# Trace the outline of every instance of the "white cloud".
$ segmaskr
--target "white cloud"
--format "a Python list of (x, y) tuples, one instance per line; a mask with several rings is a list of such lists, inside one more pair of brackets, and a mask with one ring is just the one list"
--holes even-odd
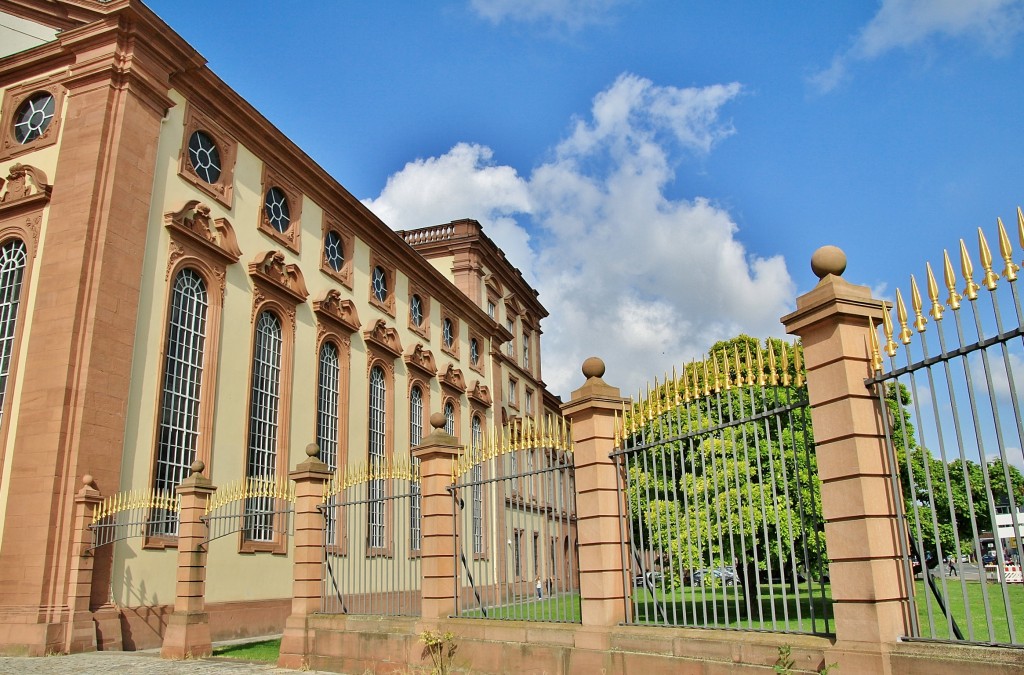
[(544, 322), (544, 379), (556, 393), (566, 394), (581, 383), (580, 363), (591, 354), (601, 356), (608, 365), (606, 379), (629, 393), (668, 370), (704, 353), (713, 342), (743, 332), (761, 336), (782, 334), (778, 319), (789, 309), (796, 289), (780, 256), (764, 258), (749, 254), (737, 236), (739, 228), (728, 212), (704, 198), (670, 199), (664, 193), (675, 177), (674, 167), (685, 153), (704, 154), (735, 130), (719, 118), (720, 108), (742, 92), (738, 83), (694, 88), (662, 87), (627, 73), (594, 98), (590, 118), (577, 120), (569, 136), (554, 148), (551, 160), (535, 168), (526, 180), (509, 167), (494, 164), (488, 148), (460, 144), (441, 157), (412, 161), (390, 178), (380, 196), (365, 203), (398, 230), (467, 217), (479, 218), (492, 238), (535, 285), (552, 316)]
[(612, 10), (618, 5), (622, 4), (627, 0), (470, 0), (470, 6), (475, 12), (485, 19), (495, 24), (507, 20), (531, 23), (552, 23), (565, 26), (574, 31), (586, 25), (601, 23), (607, 20)]
[(883, 0), (878, 12), (857, 36), (850, 48), (835, 57), (829, 67), (811, 76), (810, 82), (823, 92), (833, 90), (845, 77), (849, 67), (855, 61), (874, 59), (894, 49), (908, 49), (919, 46), (938, 36), (971, 40), (990, 53), (997, 55), (1005, 52), (1012, 47), (1015, 36), (1024, 28), (1024, 0)]

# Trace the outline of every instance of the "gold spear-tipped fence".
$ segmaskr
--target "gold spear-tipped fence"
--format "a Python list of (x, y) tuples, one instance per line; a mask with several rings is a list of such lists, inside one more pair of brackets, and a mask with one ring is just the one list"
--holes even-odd
[(218, 488), (216, 492), (208, 501), (206, 513), (211, 514), (236, 502), (258, 498), (270, 498), (294, 504), (295, 500), (294, 485), (286, 477), (250, 477), (236, 480)]
[(467, 447), (464, 453), (452, 462), (452, 483), (467, 474), (476, 466), (482, 463), (504, 455), (530, 449), (544, 449), (572, 453), (573, 447), (571, 425), (565, 418), (543, 419), (538, 423), (528, 417), (519, 424), (508, 425), (503, 429), (492, 428), (477, 447)]
[(173, 492), (153, 489), (154, 490), (135, 490), (117, 493), (109, 496), (102, 501), (95, 511), (91, 521), (94, 525), (115, 514), (135, 510), (145, 511), (157, 509), (177, 514), (180, 506), (179, 498)]
[(420, 480), (418, 463), (411, 462), (407, 459), (397, 458), (379, 464), (372, 465), (365, 462), (361, 462), (347, 467), (340, 467), (325, 485), (323, 497), (324, 504), (328, 502), (330, 498), (341, 494), (350, 487), (367, 483), (372, 481), (393, 479), (404, 480), (418, 484)]

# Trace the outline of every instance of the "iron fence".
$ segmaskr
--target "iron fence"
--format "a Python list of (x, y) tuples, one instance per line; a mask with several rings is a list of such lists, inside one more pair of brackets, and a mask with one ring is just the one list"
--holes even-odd
[(207, 536), (204, 543), (239, 532), (251, 541), (272, 542), (283, 536), (291, 536), (294, 532), (294, 485), (286, 478), (261, 477), (241, 479), (217, 489), (208, 502), (206, 513), (200, 518), (207, 524)]
[[(902, 525), (902, 567), (911, 602), (911, 638), (916, 638), (1023, 645), (1020, 626), (1024, 619), (1024, 586), (1019, 569), (1024, 557), (1021, 526), (1024, 521), (1024, 426), (1016, 381), (1024, 377), (1024, 335), (1016, 266), (1005, 227), (997, 222), (1002, 274), (993, 270), (993, 258), (983, 231), (979, 227), (978, 252), (982, 270), (981, 284), (974, 281), (974, 264), (965, 242), (960, 242), (959, 280), (947, 251), (943, 261), (944, 300), (930, 264), (926, 267), (927, 310), (915, 277), (911, 276), (909, 312), (901, 290), (896, 291), (895, 303), (897, 330), (888, 311), (884, 315), (882, 344), (873, 329), (873, 376), (865, 381), (875, 394), (886, 432), (894, 492)], [(1018, 208), (1019, 237), (1024, 247), (1024, 216)], [(929, 317), (936, 330), (928, 333)]]
[(799, 347), (770, 339), (764, 352), (756, 339), (743, 337), (667, 379), (625, 410), (612, 458), (618, 464), (620, 505), (623, 511), (623, 558), (632, 623), (831, 634), (832, 617), (816, 461)]
[(451, 487), (456, 536), (456, 614), (461, 617), (580, 623), (579, 572), (577, 552), (574, 472), (571, 439), (566, 424), (535, 426), (529, 422), (486, 440), (478, 437), (456, 466)]
[(146, 491), (138, 490), (114, 494), (104, 499), (96, 509), (89, 527), (92, 532), (92, 544), (88, 550), (92, 550), (125, 539), (148, 536), (175, 536), (177, 532), (180, 501), (173, 492), (154, 490)]

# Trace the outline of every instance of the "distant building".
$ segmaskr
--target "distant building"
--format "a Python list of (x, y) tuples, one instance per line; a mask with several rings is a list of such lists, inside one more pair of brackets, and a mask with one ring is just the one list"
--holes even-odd
[[(131, 490), (174, 489), (198, 458), (216, 486), (248, 477), (286, 476), (315, 441), (328, 465), (339, 468), (375, 457), (405, 460), (431, 412), (450, 411), (454, 431), (466, 442), (475, 430), (557, 414), (559, 401), (545, 389), (541, 376), (540, 320), (547, 314), (534, 291), (473, 220), (396, 234), (209, 69), (202, 56), (138, 0), (16, 0), (0, 4), (0, 19), (34, 38), (0, 46), (0, 650), (59, 651), (66, 630), (74, 498), (87, 475), (104, 495)], [(173, 525), (97, 550), (92, 609), (102, 644), (140, 648), (157, 646), (175, 594), (175, 530)], [(215, 637), (280, 631), (291, 597), (291, 564), (283, 538), (248, 533), (210, 547), (206, 582), (210, 624)]]

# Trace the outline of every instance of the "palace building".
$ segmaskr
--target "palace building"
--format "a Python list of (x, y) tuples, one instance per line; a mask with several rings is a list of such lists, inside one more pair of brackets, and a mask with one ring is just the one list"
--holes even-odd
[[(4, 0), (0, 9), (0, 152), (0, 651), (59, 652), (66, 641), (72, 581), (75, 498), (85, 483), (103, 494), (173, 492), (197, 459), (215, 486), (237, 484), (247, 479), (286, 478), (313, 441), (331, 469), (374, 462), (407, 463), (431, 412), (444, 412), (452, 433), (466, 443), (477, 434), (558, 414), (559, 402), (542, 384), (540, 322), (547, 314), (530, 285), (474, 221), (465, 220), (403, 232), (394, 232), (216, 75), (197, 52), (139, 0)], [(175, 598), (176, 520), (149, 526), (144, 535), (95, 549), (91, 606), (101, 648), (157, 647)], [(291, 600), (291, 559), (285, 539), (253, 526), (209, 548), (206, 601), (214, 638), (280, 632)]]

